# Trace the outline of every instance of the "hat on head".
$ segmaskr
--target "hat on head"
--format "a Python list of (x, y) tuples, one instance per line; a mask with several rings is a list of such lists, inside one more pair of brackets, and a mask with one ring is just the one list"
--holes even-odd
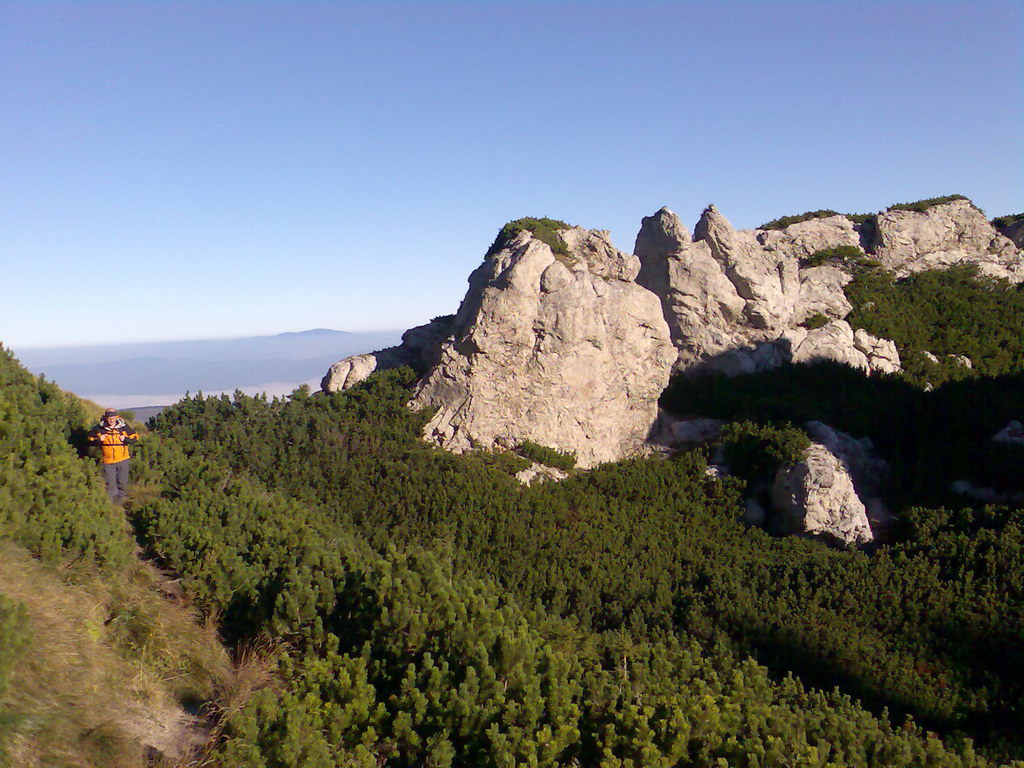
[(117, 410), (113, 408), (107, 408), (104, 412), (104, 416), (117, 416), (118, 414)]

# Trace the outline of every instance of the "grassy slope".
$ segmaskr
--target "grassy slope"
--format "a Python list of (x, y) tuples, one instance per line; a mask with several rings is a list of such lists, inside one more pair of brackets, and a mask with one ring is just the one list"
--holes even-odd
[(206, 740), (206, 725), (183, 709), (182, 702), (210, 701), (231, 677), (231, 663), (211, 624), (200, 624), (187, 604), (169, 598), (162, 590), (163, 578), (153, 567), (137, 561), (115, 577), (102, 577), (89, 565), (54, 566), (42, 563), (9, 541), (0, 541), (0, 592), (24, 607), (28, 618), (29, 645), (18, 655), (11, 671), (12, 684), (0, 699), (0, 746), (10, 766), (92, 765), (115, 766), (146, 765), (146, 754), (155, 751), (175, 759)]
[(207, 719), (195, 720), (184, 708), (225, 699), (238, 677), (211, 621), (202, 624), (165, 575), (132, 554), (133, 542), (119, 511), (109, 508), (96, 467), (77, 458), (69, 443), (97, 418), (100, 409), (30, 375), (0, 347), (0, 487), (0, 700), (0, 766), (153, 766), (153, 754), (179, 755), (189, 744), (204, 740)]

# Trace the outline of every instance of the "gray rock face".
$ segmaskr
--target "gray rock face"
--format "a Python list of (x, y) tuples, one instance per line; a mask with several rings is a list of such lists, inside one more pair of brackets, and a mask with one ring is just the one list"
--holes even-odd
[(737, 294), (745, 300), (744, 315), (751, 326), (758, 330), (777, 330), (789, 325), (799, 305), (800, 284), (797, 260), (790, 255), (763, 248), (752, 231), (735, 231), (729, 221), (713, 206), (709, 206), (704, 212), (695, 229), (695, 239), (707, 243), (713, 256), (733, 286)]
[(516, 473), (515, 477), (521, 484), (529, 486), (535, 483), (551, 481), (559, 481), (568, 477), (568, 473), (558, 469), (534, 462), (531, 466)]
[(437, 361), (441, 342), (450, 332), (453, 319), (447, 317), (436, 319), (426, 324), (407, 330), (403, 335), (400, 345), (375, 352), (348, 357), (333, 364), (321, 382), (322, 389), (328, 393), (347, 389), (365, 380), (375, 371), (408, 366), (419, 372), (425, 371)]
[(657, 422), (648, 438), (651, 444), (675, 450), (690, 448), (713, 441), (718, 439), (724, 422), (718, 419), (702, 418), (679, 419), (674, 417), (669, 412), (661, 411)]
[(877, 538), (887, 539), (894, 519), (882, 500), (882, 489), (889, 472), (888, 464), (878, 456), (870, 439), (858, 439), (818, 421), (811, 421), (804, 426), (812, 442), (804, 461), (781, 467), (776, 476), (772, 491), (772, 502), (783, 531), (820, 537), (845, 548), (867, 543)]
[(800, 270), (799, 314), (806, 318), (818, 314), (835, 319), (843, 319), (853, 310), (843, 290), (852, 277), (836, 267), (821, 266), (805, 268)]
[(746, 337), (737, 331), (747, 302), (740, 296), (706, 242), (694, 243), (685, 227), (673, 212), (663, 208), (652, 216), (644, 218), (635, 249), (642, 265), (636, 281), (660, 297), (673, 341), (678, 350), (678, 366), (689, 367), (734, 347)]
[(398, 348), (393, 346), (387, 350), (348, 357), (333, 364), (321, 382), (322, 389), (327, 392), (334, 392), (352, 387), (369, 377), (378, 368), (398, 367), (400, 363), (388, 364), (391, 353)]
[(891, 211), (877, 215), (875, 240), (872, 249), (874, 255), (887, 268), (902, 276), (927, 269), (943, 268), (966, 262), (976, 263), (982, 273), (1019, 282), (1024, 278), (1024, 266), (1017, 245), (997, 231), (979, 210), (966, 200), (958, 200), (934, 206), (923, 212)]
[(780, 253), (789, 257), (806, 258), (822, 250), (843, 246), (861, 247), (860, 236), (851, 220), (844, 216), (839, 215), (795, 223), (782, 230), (756, 230), (755, 235), (759, 243), (767, 250)]
[(657, 399), (668, 382), (671, 366), (676, 357), (658, 298), (632, 281), (640, 268), (639, 260), (612, 247), (607, 233), (576, 228), (561, 233), (571, 255), (558, 258), (547, 245), (523, 231), (502, 251), (485, 261), (470, 277), (470, 287), (454, 321), (451, 336), (439, 345), (438, 362), (418, 384), (411, 406), (436, 408), (425, 435), (450, 451), (461, 452), (475, 447), (514, 446), (525, 440), (577, 454), (577, 466), (586, 467), (625, 456), (642, 445), (657, 416)]
[[(768, 369), (788, 362), (837, 361), (868, 372), (898, 373), (901, 363), (894, 343), (851, 328), (845, 319), (852, 309), (843, 291), (851, 276), (839, 265), (803, 266), (800, 261), (826, 248), (867, 246), (866, 258), (876, 258), (899, 274), (968, 261), (978, 263), (983, 273), (1024, 280), (1024, 256), (967, 201), (953, 201), (920, 213), (896, 211), (879, 214), (876, 228), (852, 224), (844, 215), (801, 222), (780, 230), (736, 230), (713, 205), (705, 210), (691, 235), (677, 215), (665, 208), (643, 220), (633, 257), (614, 248), (606, 232), (572, 228), (560, 233), (570, 253), (556, 256), (548, 246), (524, 232), (472, 273), (459, 313), (407, 331), (399, 346), (338, 361), (322, 380), (327, 392), (351, 387), (378, 369), (409, 365), (421, 375), (411, 405), (437, 409), (427, 429), (429, 437), (450, 450), (515, 445), (527, 439), (576, 455), (580, 467), (628, 455), (647, 439), (657, 416), (656, 402), (672, 368), (690, 374), (717, 372), (734, 375)], [(665, 443), (687, 443), (689, 426)]]
[(1024, 424), (1017, 420), (1013, 420), (1009, 422), (998, 432), (990, 439), (994, 442), (1019, 445), (1024, 444)]
[[(675, 369), (694, 374), (712, 372), (736, 375), (761, 370), (787, 362), (836, 361), (870, 372), (895, 373), (902, 367), (894, 342), (853, 330), (843, 320), (852, 310), (843, 290), (851, 275), (833, 265), (800, 267), (800, 261), (826, 248), (853, 247), (900, 275), (965, 262), (977, 263), (982, 273), (1019, 281), (1024, 279), (1024, 257), (1010, 240), (999, 233), (969, 201), (952, 201), (921, 212), (895, 211), (878, 214), (875, 228), (859, 227), (843, 215), (809, 220), (778, 230), (737, 231), (713, 205), (703, 212), (692, 237), (676, 215), (665, 208), (644, 219), (634, 249), (643, 264), (637, 281), (659, 296), (678, 352)], [(801, 327), (804, 320), (819, 315), (825, 319), (825, 326), (811, 330)], [(866, 239), (869, 252), (860, 249)]]
[[(799, 260), (820, 250), (843, 245), (858, 247), (859, 236), (847, 217), (838, 216), (796, 224), (782, 231), (737, 232), (713, 205), (704, 212), (692, 238), (675, 213), (664, 208), (643, 220), (635, 250), (642, 263), (637, 281), (659, 296), (678, 354), (674, 368), (691, 373), (722, 373), (732, 376), (775, 367), (786, 362), (837, 361), (868, 371), (894, 372), (901, 369), (896, 345), (852, 330), (842, 319), (852, 310), (843, 290), (851, 276), (833, 266), (799, 268)], [(808, 331), (799, 324), (817, 314), (831, 320), (824, 327)]]
[(872, 541), (873, 537), (865, 506), (857, 494), (852, 477), (842, 461), (823, 444), (812, 442), (803, 461), (780, 468), (772, 488), (772, 503), (781, 520), (784, 532), (808, 535), (824, 539), (844, 547), (851, 547)]
[(805, 426), (806, 432), (812, 440), (824, 446), (840, 460), (850, 475), (858, 495), (867, 504), (869, 499), (881, 495), (883, 484), (889, 472), (888, 463), (878, 456), (870, 439), (865, 437), (858, 439), (818, 421), (810, 421)]
[(869, 370), (885, 373), (898, 373), (901, 369), (901, 361), (895, 344), (892, 340), (875, 337), (863, 329), (858, 329), (854, 334), (854, 345), (856, 349), (865, 355)]
[(867, 371), (869, 367), (867, 357), (855, 345), (855, 335), (853, 329), (844, 321), (836, 321), (823, 327), (811, 330), (798, 328), (787, 331), (782, 337), (790, 344), (790, 361), (796, 363), (812, 363), (824, 360), (832, 360)]

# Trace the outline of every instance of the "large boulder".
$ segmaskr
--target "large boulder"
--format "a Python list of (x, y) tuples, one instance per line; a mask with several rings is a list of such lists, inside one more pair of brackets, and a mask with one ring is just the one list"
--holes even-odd
[(871, 542), (873, 537), (865, 506), (857, 494), (851, 474), (841, 459), (831, 452), (824, 444), (812, 441), (802, 461), (782, 466), (776, 475), (771, 494), (773, 506), (780, 519), (782, 530), (787, 533), (814, 536), (846, 548)]
[(874, 337), (862, 329), (855, 331), (844, 321), (838, 320), (816, 329), (794, 328), (783, 333), (779, 341), (781, 352), (786, 362), (799, 363), (811, 363), (823, 361), (834, 361), (869, 372), (894, 373), (900, 371), (900, 358), (896, 346), (891, 340)]
[(513, 447), (526, 439), (565, 452), (575, 452), (580, 468), (623, 457), (642, 446), (657, 417), (657, 399), (667, 384), (676, 355), (658, 297), (633, 281), (641, 267), (638, 258), (614, 249), (606, 232), (574, 228), (560, 232), (569, 254), (555, 254), (551, 247), (524, 230), (475, 270), (449, 336), (440, 346), (437, 363), (418, 384), (411, 405), (436, 409), (426, 428), (426, 437), (458, 453), (476, 447)]

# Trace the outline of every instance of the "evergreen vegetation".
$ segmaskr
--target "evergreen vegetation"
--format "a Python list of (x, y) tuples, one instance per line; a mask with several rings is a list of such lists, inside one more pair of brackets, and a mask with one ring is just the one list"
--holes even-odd
[(1023, 221), (1024, 221), (1024, 213), (1017, 213), (1019, 214), (1008, 215), (995, 218), (991, 222), (995, 228), (1001, 230)]
[[(363, 734), (358, 741), (375, 756), (399, 743), (400, 762), (429, 759), (431, 743), (464, 765), (478, 759), (474, 739), (509, 718), (495, 705), (455, 705), (447, 692), (465, 679), (464, 649), (444, 637), (486, 634), (484, 630), (429, 625), (422, 633), (457, 653), (416, 657), (416, 640), (394, 662), (369, 627), (397, 613), (423, 621), (472, 614), (466, 607), (392, 605), (375, 594), (377, 579), (421, 585), (422, 575), (392, 575), (396, 556), (441, 569), (443, 582), (509, 606), (530, 628), (563, 627), (555, 645), (577, 661), (606, 659), (571, 685), (583, 688), (575, 707), (589, 713), (587, 680), (614, 674), (604, 644), (612, 640), (664, 654), (677, 643), (700, 643), (700, 658), (719, 674), (752, 654), (780, 684), (791, 673), (806, 686), (860, 699), (874, 714), (870, 749), (881, 748), (875, 727), (898, 729), (907, 714), (952, 739), (971, 734), (997, 755), (1018, 752), (1020, 682), (1008, 671), (1023, 652), (1012, 623), (1021, 618), (1021, 521), (1018, 513), (908, 511), (905, 537), (870, 557), (792, 538), (774, 539), (739, 522), (744, 479), (708, 480), (704, 455), (620, 462), (553, 484), (524, 488), (481, 456), (452, 457), (417, 439), (425, 415), (407, 411), (409, 371), (380, 373), (354, 391), (268, 402), (257, 398), (190, 399), (161, 414), (154, 426), (163, 437), (149, 448), (148, 483), (175, 490), (139, 510), (139, 523), (149, 545), (189, 575), (192, 593), (211, 603), (242, 638), (264, 628), (303, 640), (305, 662), (289, 661), (288, 672), (315, 668), (290, 701), (304, 701), (338, 675), (369, 691), (410, 691), (371, 699), (346, 692), (338, 705), (368, 712), (376, 741)], [(750, 483), (774, 461), (793, 459), (807, 439), (795, 430), (761, 427), (764, 417), (799, 425), (815, 399), (789, 381), (772, 388), (743, 376), (753, 386), (730, 401), (737, 417), (744, 404), (787, 403), (727, 432), (727, 443), (751, 457)], [(342, 716), (325, 712), (289, 715), (291, 706), (267, 693), (266, 707), (234, 735), (234, 748), (264, 753), (292, 720), (319, 733)], [(836, 411), (854, 417), (864, 400), (844, 401), (854, 381), (808, 366), (817, 377), (816, 391), (829, 392)], [(593, 755), (593, 724), (582, 718), (553, 761)], [(725, 396), (724, 382), (708, 382), (703, 401), (677, 383), (674, 390), (690, 409), (717, 416), (714, 395)], [(395, 732), (413, 689), (426, 698), (422, 718)], [(347, 633), (367, 605), (379, 612), (353, 640)], [(693, 678), (658, 660), (660, 682)], [(472, 727), (452, 716), (454, 712), (495, 712)], [(883, 384), (899, 393), (926, 394), (894, 379)], [(359, 609), (348, 603), (355, 587), (371, 593)], [(879, 404), (876, 393), (866, 393), (865, 421)], [(774, 682), (762, 694), (780, 706)], [(356, 743), (335, 733), (326, 744)], [(753, 751), (732, 759), (754, 765)], [(1000, 653), (976, 653), (981, 642)], [(481, 681), (493, 659), (473, 674)], [(311, 744), (309, 732), (293, 743)], [(786, 736), (787, 751), (801, 749)]]
[(503, 226), (485, 255), (488, 259), (506, 247), (520, 231), (529, 231), (535, 237), (548, 245), (556, 256), (566, 258), (570, 256), (567, 246), (558, 234), (559, 230), (572, 228), (563, 221), (546, 218), (537, 218), (527, 217), (509, 222)]
[(564, 453), (552, 448), (540, 445), (532, 441), (527, 440), (520, 443), (516, 452), (530, 461), (566, 471), (570, 471), (575, 467), (576, 457), (574, 453)]
[(796, 215), (784, 216), (761, 225), (757, 229), (768, 230), (780, 230), (797, 223), (817, 219), (841, 215), (850, 220), (854, 225), (862, 227), (862, 236), (872, 231), (877, 214), (859, 214), (851, 213), (841, 214), (830, 209), (820, 209), (822, 210), (811, 211)]
[[(975, 265), (962, 265), (943, 270), (924, 271), (899, 280), (882, 269), (858, 270), (845, 290), (854, 309), (847, 319), (854, 328), (863, 328), (873, 335), (894, 340), (899, 350), (906, 378), (914, 384), (935, 386), (945, 381), (982, 376), (996, 376), (1024, 370), (1024, 289), (1019, 285), (981, 275)], [(971, 360), (971, 369), (954, 359), (953, 355), (963, 355)], [(940, 360), (937, 364), (925, 357), (926, 351)]]
[(188, 608), (163, 598), (158, 587), (161, 577), (152, 566), (137, 561), (132, 553), (135, 544), (121, 510), (110, 505), (94, 462), (81, 459), (73, 446), (84, 433), (83, 404), (51, 384), (28, 374), (7, 351), (0, 350), (0, 766), (140, 766), (147, 764), (142, 733), (173, 730), (181, 706), (213, 701), (219, 681), (230, 679), (230, 665), (213, 629), (197, 626)]
[(765, 223), (759, 226), (758, 229), (767, 230), (780, 230), (794, 224), (815, 219), (826, 218), (834, 216), (841, 215), (836, 211), (829, 209), (822, 209), (818, 210), (805, 212), (801, 214), (784, 216)]
[(81, 461), (69, 441), (83, 434), (84, 414), (77, 400), (67, 395), (54, 385), (30, 374), (16, 362), (9, 351), (0, 346), (0, 536), (11, 538), (46, 560), (55, 561), (68, 554), (85, 556), (111, 566), (125, 564), (132, 550), (121, 513), (111, 508), (99, 477), (92, 467)]
[(814, 330), (823, 327), (829, 324), (830, 320), (827, 316), (819, 312), (812, 315), (802, 322), (801, 326), (809, 330)]
[[(891, 667), (883, 686), (930, 692), (953, 711), (955, 700), (917, 671), (915, 654), (893, 649), (891, 660), (877, 657), (884, 631), (868, 647), (849, 646), (855, 624), (874, 614), (894, 619), (875, 602), (828, 631), (836, 577), (839, 592), (859, 582), (850, 603), (877, 591), (879, 577), (914, 586), (914, 600), (934, 592), (929, 568), (906, 575), (906, 557), (885, 563), (874, 577), (872, 559), (829, 550), (810, 542), (753, 537), (751, 544), (762, 555), (738, 570), (725, 562), (740, 555), (750, 534), (735, 520), (736, 491), (704, 479), (704, 463), (697, 454), (677, 461), (639, 461), (614, 465), (563, 484), (521, 489), (490, 476), (512, 499), (515, 516), (488, 521), (499, 498), (455, 512), (474, 531), (457, 535), (442, 507), (427, 503), (406, 525), (391, 509), (392, 535), (382, 537), (379, 549), (367, 546), (341, 513), (345, 506), (297, 504), (230, 466), (182, 450), (196, 441), (164, 440), (149, 455), (171, 492), (139, 512), (147, 542), (190, 575), (189, 589), (224, 613), (225, 624), (252, 633), (268, 627), (287, 636), (296, 651), (281, 660), (286, 691), (265, 690), (231, 721), (223, 750), (230, 760), (256, 765), (367, 764), (388, 758), (400, 764), (503, 765), (520, 764), (705, 765), (719, 758), (742, 765), (780, 765), (795, 755), (847, 765), (888, 764), (971, 764), (979, 759), (964, 740), (946, 745), (901, 722), (870, 715), (841, 693), (816, 694), (785, 674), (777, 681), (734, 649), (743, 636), (772, 637), (772, 625), (798, 616), (810, 647), (779, 642), (768, 645), (781, 663), (812, 655), (802, 667), (821, 665), (823, 647), (844, 652), (830, 663), (829, 673), (868, 657), (871, 678)], [(312, 397), (296, 410), (293, 403), (266, 404), (268, 421), (295, 435), (288, 425), (315, 401), (344, 409), (354, 394), (363, 418), (392, 396), (380, 377), (364, 391)], [(719, 513), (693, 501), (703, 489), (724, 491)], [(378, 483), (388, 474), (387, 446), (380, 445)], [(251, 401), (238, 397), (248, 422), (260, 421)], [(774, 566), (765, 568), (775, 545), (782, 549)], [(387, 509), (398, 499), (386, 494), (376, 500)], [(719, 628), (737, 621), (735, 640)], [(407, 542), (414, 537), (433, 544), (427, 549)], [(421, 457), (443, 457), (423, 447)], [(217, 444), (230, 428), (205, 444)]]
[[(784, 216), (761, 225), (758, 229), (767, 230), (781, 230), (793, 224), (815, 219), (840, 215), (844, 216), (856, 225), (867, 228), (869, 234), (873, 229), (877, 214), (842, 214), (830, 209), (821, 209), (800, 214)], [(969, 198), (958, 194), (925, 199), (910, 203), (897, 203), (888, 207), (886, 211), (910, 211), (923, 212), (934, 206), (958, 200), (966, 200), (970, 202)], [(862, 236), (866, 234), (862, 229)]]
[(835, 266), (849, 270), (859, 268), (873, 268), (877, 266), (877, 262), (867, 257), (860, 248), (853, 246), (838, 246), (831, 248), (820, 250), (807, 257), (800, 259), (799, 264), (801, 268), (815, 267), (828, 265)]
[(780, 464), (798, 462), (802, 460), (810, 442), (806, 434), (798, 428), (784, 423), (780, 426), (760, 424), (749, 420), (729, 423), (723, 428), (720, 440), (726, 465), (736, 474), (753, 484), (762, 484), (770, 482)]
[(886, 211), (902, 211), (925, 212), (930, 208), (939, 205), (960, 200), (964, 200), (971, 202), (966, 196), (955, 194), (946, 196), (924, 199), (910, 203), (902, 203), (894, 204), (888, 207)]

